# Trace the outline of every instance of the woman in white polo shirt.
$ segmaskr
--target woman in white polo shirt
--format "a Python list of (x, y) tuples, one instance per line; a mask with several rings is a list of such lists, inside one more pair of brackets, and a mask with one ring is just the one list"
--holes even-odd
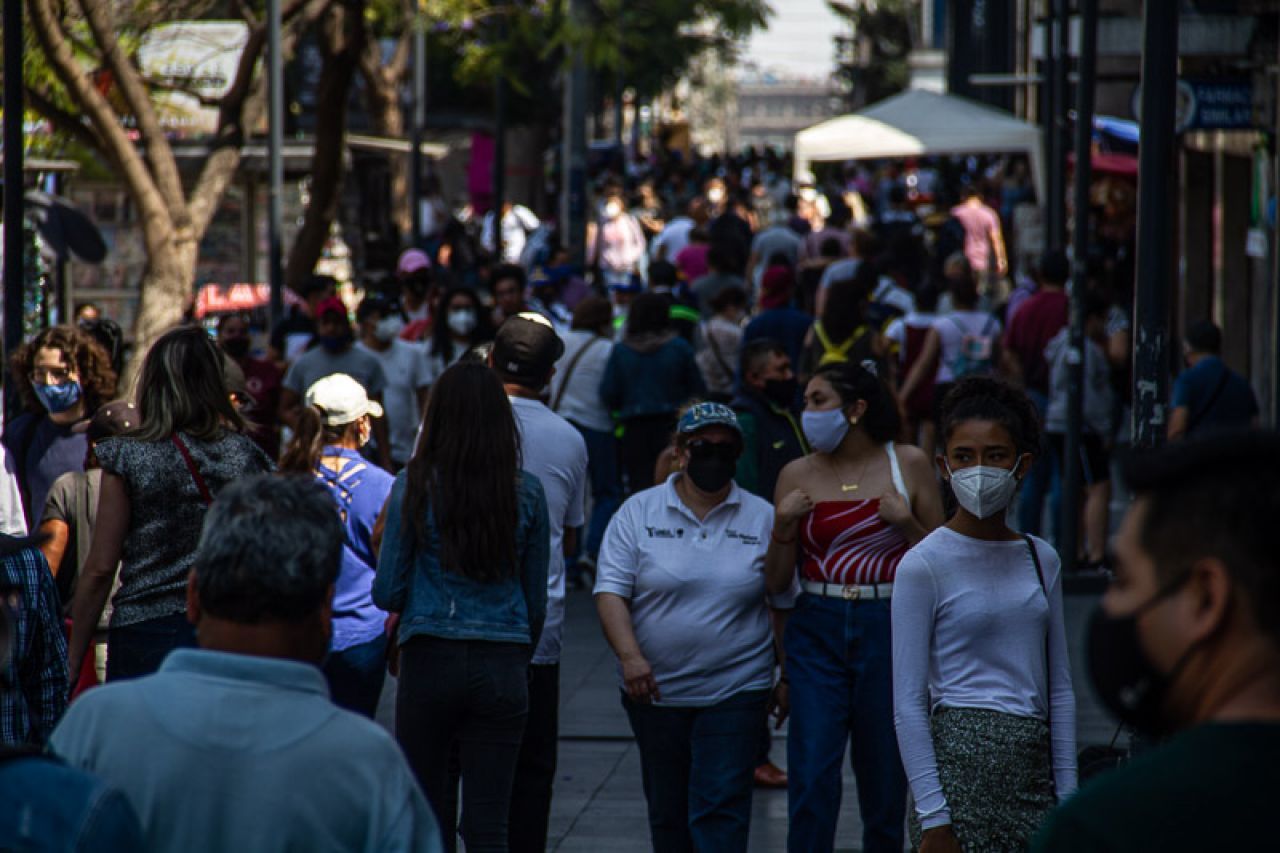
[(659, 851), (743, 851), (747, 846), (754, 766), (773, 684), (775, 660), (765, 588), (764, 560), (774, 513), (767, 502), (740, 489), (732, 480), (742, 447), (742, 435), (732, 409), (714, 402), (692, 405), (677, 424), (676, 457), (680, 470), (661, 484), (630, 497), (610, 522), (600, 551), (595, 596), (604, 631), (619, 660), (624, 704), (640, 751), (653, 848)]

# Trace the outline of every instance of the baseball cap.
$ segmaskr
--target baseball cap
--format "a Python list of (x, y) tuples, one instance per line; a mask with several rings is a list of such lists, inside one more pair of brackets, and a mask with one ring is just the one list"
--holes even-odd
[(316, 319), (322, 318), (328, 314), (333, 313), (339, 314), (344, 318), (349, 320), (348, 311), (344, 302), (338, 296), (333, 296), (325, 299), (318, 304), (316, 308), (315, 315)]
[(329, 426), (341, 426), (352, 422), (366, 415), (383, 417), (383, 408), (379, 403), (370, 400), (364, 387), (349, 375), (337, 373), (319, 379), (306, 390), (305, 404), (322, 410), (324, 423)]
[(406, 249), (399, 257), (396, 269), (396, 275), (400, 277), (407, 276), (425, 269), (430, 269), (431, 263), (426, 253), (418, 249)]
[(514, 378), (537, 381), (545, 379), (565, 349), (563, 344), (549, 320), (540, 314), (533, 312), (522, 312), (507, 319), (498, 330), (491, 350), (492, 362), (497, 370)]
[(710, 426), (724, 426), (732, 430), (740, 437), (742, 436), (741, 427), (733, 410), (724, 404), (713, 402), (701, 402), (692, 406), (680, 417), (677, 427), (678, 434), (690, 434)]
[(91, 418), (75, 425), (71, 431), (85, 434), (87, 439), (92, 442), (123, 434), (138, 427), (141, 421), (140, 413), (134, 404), (126, 400), (116, 400), (102, 405)]

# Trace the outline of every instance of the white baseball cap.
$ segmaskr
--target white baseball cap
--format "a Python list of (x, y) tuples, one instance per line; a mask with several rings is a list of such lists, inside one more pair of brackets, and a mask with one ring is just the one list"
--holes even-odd
[(338, 373), (324, 377), (311, 385), (305, 393), (305, 405), (318, 407), (324, 414), (324, 423), (329, 426), (339, 426), (353, 422), (363, 416), (383, 417), (383, 408), (378, 402), (370, 400), (364, 387), (349, 375)]

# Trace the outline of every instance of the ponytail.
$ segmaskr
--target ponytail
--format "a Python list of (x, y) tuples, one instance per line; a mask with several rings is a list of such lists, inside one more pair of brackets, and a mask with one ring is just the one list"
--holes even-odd
[(315, 406), (302, 406), (294, 430), (293, 437), (280, 462), (280, 471), (290, 473), (314, 473), (318, 464), (327, 440), (340, 437), (345, 427), (340, 430), (336, 436), (324, 424), (322, 410)]

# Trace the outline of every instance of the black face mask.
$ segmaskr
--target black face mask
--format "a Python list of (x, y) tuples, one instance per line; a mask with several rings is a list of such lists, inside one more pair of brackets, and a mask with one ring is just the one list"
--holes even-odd
[(1122, 723), (1147, 736), (1158, 736), (1168, 733), (1170, 724), (1165, 707), (1168, 692), (1197, 647), (1195, 643), (1188, 648), (1168, 673), (1162, 673), (1152, 663), (1143, 649), (1137, 623), (1141, 615), (1175, 592), (1185, 583), (1185, 579), (1163, 589), (1130, 615), (1111, 617), (1099, 606), (1092, 615), (1087, 633), (1087, 656), (1091, 678), (1101, 701)]
[(779, 408), (790, 408), (795, 401), (798, 387), (797, 379), (790, 379), (772, 379), (766, 380), (763, 390), (764, 397)]
[(723, 444), (707, 444), (692, 448), (686, 471), (694, 485), (701, 491), (712, 494), (717, 493), (730, 483), (736, 471), (738, 451), (735, 446)]
[(223, 341), (221, 345), (223, 350), (234, 359), (239, 359), (243, 358), (248, 354), (251, 342), (249, 338), (231, 338)]

